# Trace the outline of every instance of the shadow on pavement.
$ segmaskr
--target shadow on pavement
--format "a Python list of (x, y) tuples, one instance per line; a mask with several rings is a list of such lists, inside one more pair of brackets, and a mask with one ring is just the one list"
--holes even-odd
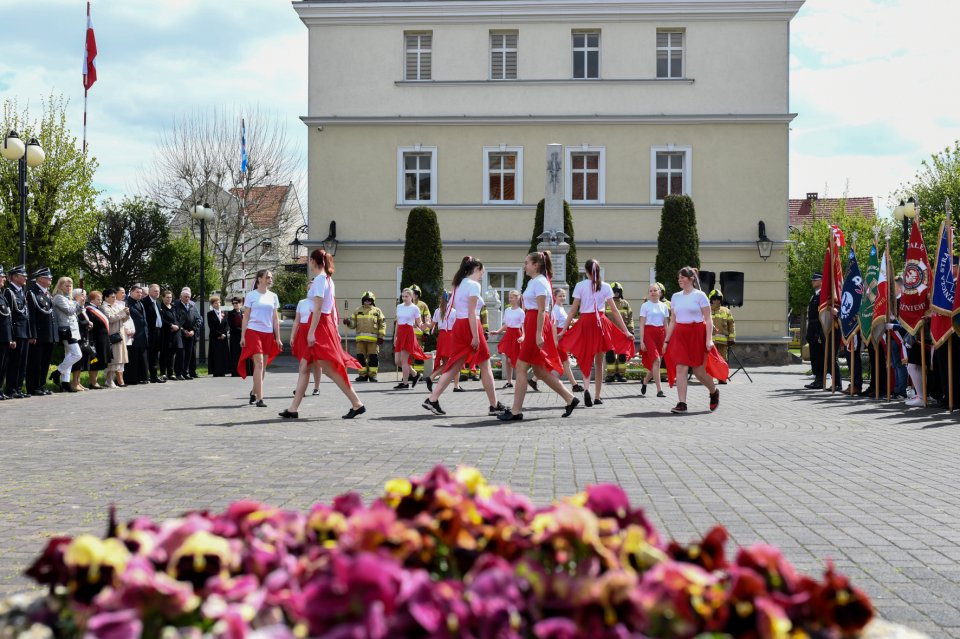
[(463, 429), (469, 429), (491, 427), (501, 427), (510, 425), (521, 426), (525, 423), (538, 421), (538, 418), (529, 419), (525, 418), (516, 422), (502, 422), (491, 416), (488, 420), (464, 423), (451, 423), (439, 424), (441, 423), (432, 424), (433, 427), (438, 428)]

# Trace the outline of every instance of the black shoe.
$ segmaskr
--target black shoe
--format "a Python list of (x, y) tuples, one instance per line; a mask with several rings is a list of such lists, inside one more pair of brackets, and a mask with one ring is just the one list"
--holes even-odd
[(662, 391), (658, 391), (656, 396), (659, 398), (661, 398), (665, 397), (665, 393), (661, 390)]
[(572, 413), (575, 408), (580, 404), (579, 398), (573, 397), (571, 403), (566, 406), (562, 417), (569, 417)]
[(618, 382), (625, 383), (628, 381), (626, 377), (625, 376), (621, 374), (617, 374), (616, 377), (616, 381)]
[(604, 379), (605, 383), (614, 383), (616, 380), (614, 375), (609, 375)]
[(598, 406), (603, 404), (603, 403), (602, 399), (598, 398), (593, 401), (593, 402), (595, 406)]
[(294, 411), (293, 412), (285, 409), (281, 412), (277, 414), (284, 419), (298, 419), (298, 412)]
[(718, 408), (720, 395), (719, 389), (716, 389), (710, 396), (709, 408), (711, 412), (715, 411)]
[(43, 390), (39, 389), (36, 389), (29, 392), (30, 395), (35, 396), (41, 397), (46, 395)]
[(455, 387), (453, 390), (453, 392), (466, 392), (466, 389), (465, 389), (461, 387)]
[(178, 375), (176, 378), (177, 381), (186, 381), (190, 380), (190, 378), (186, 376)]
[(349, 412), (341, 417), (344, 419), (351, 419), (366, 412), (366, 408), (362, 404), (362, 406), (356, 409), (352, 408), (348, 411)]
[(679, 414), (687, 412), (687, 407), (686, 403), (682, 402), (678, 402), (676, 406), (671, 410), (672, 413)]
[(502, 389), (506, 389), (513, 388), (514, 386), (511, 382), (507, 382), (502, 388)]
[(445, 415), (445, 413), (440, 406), (439, 401), (432, 401), (428, 398), (422, 403), (422, 407), (430, 411), (436, 415)]
[(55, 370), (51, 372), (48, 379), (54, 382), (59, 387), (61, 383), (60, 379), (61, 375), (59, 370), (55, 368)]
[(407, 383), (400, 383), (393, 387), (396, 390), (409, 389), (410, 385)]
[(432, 376), (427, 376), (425, 380), (428, 390), (429, 393), (432, 393), (434, 382), (432, 378)]
[(521, 413), (513, 414), (509, 409), (497, 415), (497, 419), (501, 421), (519, 421), (523, 420), (523, 414)]
[(255, 395), (252, 392), (249, 396), (249, 404), (251, 405), (255, 404), (257, 400)]
[(156, 384), (161, 384), (166, 382), (166, 379), (156, 378), (154, 378), (150, 380), (151, 383)]
[(501, 413), (507, 410), (507, 409), (502, 403), (498, 401), (496, 406), (489, 406), (488, 411), (488, 415), (493, 416), (499, 415)]
[(647, 383), (643, 381), (641, 381), (641, 395), (645, 397), (647, 390)]
[(411, 380), (410, 385), (410, 389), (414, 388), (421, 379), (424, 376), (420, 373), (419, 373)]
[(314, 396), (318, 396), (320, 394), (320, 390), (319, 388), (315, 388), (312, 392), (313, 397)]
[(78, 391), (77, 390), (71, 387), (69, 383), (64, 382), (60, 382), (60, 391), (62, 392), (75, 393)]
[(591, 395), (589, 391), (585, 391), (584, 394), (584, 403), (586, 407), (592, 407), (593, 405), (593, 401), (591, 397)]
[(572, 392), (576, 393), (580, 392), (584, 392), (585, 390), (583, 386), (579, 384), (574, 384), (571, 389)]
[(261, 400), (257, 400), (257, 401), (255, 405), (258, 407), (267, 407), (267, 406), (262, 399)]
[(537, 381), (532, 379), (533, 378), (528, 378), (527, 382), (531, 389), (532, 388), (535, 392), (539, 392), (538, 383)]
[(357, 377), (356, 377), (354, 381), (355, 383), (366, 382), (370, 379), (367, 376), (361, 375)]
[(44, 389), (46, 388), (42, 389), (41, 388), (41, 392), (44, 396), (48, 396), (53, 394), (53, 392), (48, 389)]
[(370, 376), (367, 381), (372, 383), (376, 383), (379, 381), (376, 377)]
[(821, 390), (825, 387), (822, 380), (815, 380), (809, 384), (805, 385), (804, 388), (814, 390)]

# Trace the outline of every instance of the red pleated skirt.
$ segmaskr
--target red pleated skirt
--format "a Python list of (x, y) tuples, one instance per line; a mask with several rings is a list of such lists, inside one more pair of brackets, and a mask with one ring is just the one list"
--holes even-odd
[(424, 360), (432, 358), (432, 356), (424, 352), (417, 339), (412, 325), (398, 325), (394, 341), (394, 352), (398, 354), (405, 351), (410, 354), (410, 361), (417, 360)]
[(521, 344), (518, 340), (523, 334), (522, 329), (518, 328), (508, 327), (504, 333), (498, 345), (498, 353), (506, 355), (512, 366), (516, 365), (520, 351)]
[(656, 359), (662, 359), (665, 334), (665, 328), (662, 326), (644, 326), (644, 344), (646, 347), (646, 351), (642, 351), (642, 361), (645, 368), (649, 371)]
[(561, 352), (569, 352), (576, 358), (578, 366), (586, 378), (590, 376), (595, 357), (598, 353), (613, 351), (631, 358), (636, 354), (633, 339), (622, 333), (603, 313), (591, 312), (581, 314), (579, 318), (563, 336), (560, 341), (558, 347)]
[(438, 330), (437, 344), (435, 357), (437, 361), (445, 361), (449, 356), (451, 346), (452, 334), (452, 330)]
[(720, 355), (715, 346), (708, 352), (706, 348), (706, 322), (695, 323), (680, 323), (675, 326), (669, 343), (664, 354), (664, 360), (668, 376), (668, 383), (672, 387), (676, 380), (676, 365), (685, 365), (691, 367), (706, 366), (706, 372), (714, 378), (723, 381), (729, 377), (729, 367), (727, 363)]
[(457, 318), (451, 332), (450, 348), (448, 357), (441, 372), (445, 373), (453, 369), (458, 360), (465, 357), (463, 367), (470, 368), (490, 359), (490, 352), (479, 318), (476, 323), (479, 339), (479, 347), (475, 350), (471, 349), (472, 335), (468, 318), (461, 319)]
[(545, 313), (542, 331), (543, 339), (543, 347), (538, 347), (535, 339), (539, 310), (531, 309), (525, 311), (524, 328), (524, 339), (521, 344), (518, 359), (532, 366), (539, 366), (555, 372), (561, 374), (563, 369), (556, 341), (552, 323), (549, 313)]
[(322, 313), (318, 322), (315, 332), (315, 342), (313, 346), (308, 348), (303, 359), (309, 363), (316, 361), (325, 361), (331, 364), (339, 374), (348, 384), (350, 384), (346, 369), (359, 370), (363, 368), (359, 362), (342, 348), (339, 334), (331, 313)]
[(291, 345), (291, 352), (293, 356), (299, 360), (305, 359), (307, 355), (308, 347), (307, 339), (309, 331), (309, 322), (307, 323), (302, 323), (297, 327), (297, 331), (292, 344)]
[(266, 366), (270, 364), (276, 356), (280, 354), (281, 350), (277, 345), (275, 337), (273, 333), (267, 333), (248, 328), (245, 334), (245, 345), (241, 352), (237, 367), (237, 371), (241, 378), (246, 379), (247, 375), (247, 369), (246, 362), (256, 354), (261, 353), (267, 356)]

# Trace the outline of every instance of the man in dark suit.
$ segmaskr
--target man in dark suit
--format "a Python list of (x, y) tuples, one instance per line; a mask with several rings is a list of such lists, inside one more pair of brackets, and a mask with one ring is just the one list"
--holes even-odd
[(158, 284), (150, 284), (148, 295), (141, 300), (145, 310), (148, 333), (148, 366), (151, 383), (164, 383), (166, 378), (158, 374), (158, 364), (162, 360), (161, 353), (163, 349), (162, 330), (162, 318), (160, 312), (160, 288)]
[(27, 300), (26, 281), (26, 269), (23, 264), (12, 269), (9, 273), (8, 281), (3, 293), (6, 298), (11, 314), (10, 318), (12, 339), (9, 348), (7, 359), (4, 395), (8, 397), (17, 398), (25, 398), (30, 396), (23, 392), (23, 385), (26, 378), (27, 355), (29, 350), (30, 334), (29, 311)]
[[(8, 353), (15, 344), (12, 334), (11, 317), (12, 313), (10, 309), (9, 303), (3, 289), (6, 283), (6, 274), (2, 265), (0, 265), (0, 382), (2, 382), (6, 375), (6, 365)], [(0, 401), (6, 400), (7, 396), (3, 393), (2, 383), (0, 385)]]
[(806, 389), (824, 389), (824, 357), (825, 339), (819, 315), (820, 291), (822, 284), (822, 274), (814, 273), (811, 277), (811, 285), (813, 289), (813, 293), (807, 307), (807, 315), (806, 338), (809, 348), (810, 360), (814, 378), (812, 383), (805, 385)]
[(35, 396), (53, 395), (45, 388), (54, 346), (58, 340), (56, 320), (53, 309), (53, 299), (49, 292), (52, 281), (50, 268), (42, 267), (33, 273), (34, 283), (28, 288), (27, 295), (29, 312), (31, 345), (27, 357), (26, 386), (29, 394)]
[(197, 306), (191, 299), (191, 290), (187, 287), (183, 287), (180, 297), (173, 305), (180, 320), (181, 333), (184, 349), (184, 353), (181, 370), (176, 371), (178, 378), (192, 379), (197, 377), (196, 366), (196, 334), (200, 327), (202, 321)]
[(129, 362), (125, 368), (125, 384), (140, 384), (149, 383), (147, 353), (149, 342), (149, 330), (144, 306), (141, 300), (143, 295), (143, 289), (141, 285), (135, 283), (131, 288), (126, 300), (127, 307), (130, 311), (130, 317), (134, 324), (135, 330), (132, 343), (128, 347)]

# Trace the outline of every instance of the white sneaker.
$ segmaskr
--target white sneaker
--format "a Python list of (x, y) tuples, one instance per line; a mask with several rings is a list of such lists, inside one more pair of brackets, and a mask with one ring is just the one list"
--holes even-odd
[(916, 396), (908, 399), (904, 402), (905, 406), (916, 407), (923, 406), (923, 400), (920, 396)]

